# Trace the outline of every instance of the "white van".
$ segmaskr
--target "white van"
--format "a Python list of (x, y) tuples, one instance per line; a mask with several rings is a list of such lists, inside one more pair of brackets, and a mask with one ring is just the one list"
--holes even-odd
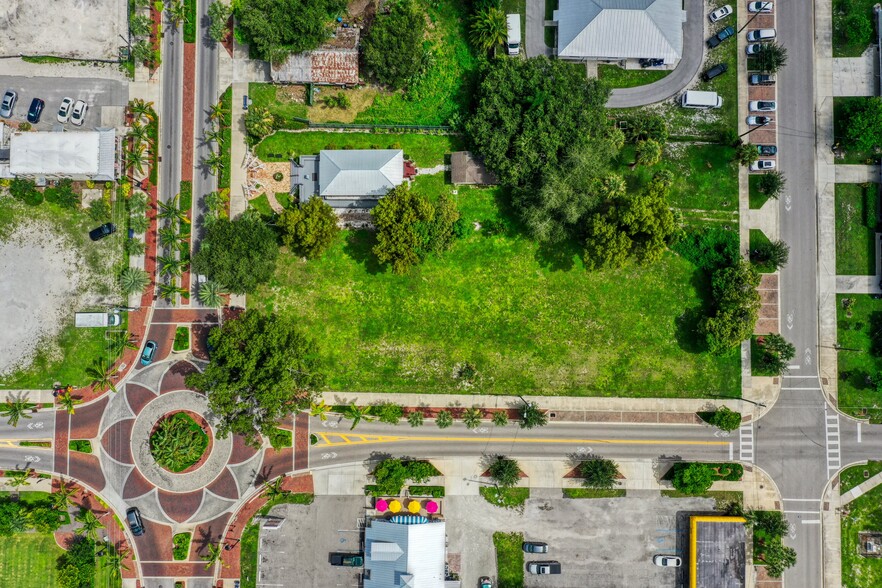
[(681, 106), (687, 108), (705, 109), (714, 108), (720, 108), (723, 103), (722, 98), (716, 92), (700, 91), (686, 91), (681, 97)]
[(517, 56), (520, 51), (521, 37), (520, 14), (507, 14), (507, 52), (509, 56)]
[(114, 312), (110, 313), (106, 312), (75, 312), (75, 326), (80, 328), (97, 327), (119, 326), (121, 322), (121, 318), (119, 314)]
[(749, 42), (753, 42), (770, 41), (776, 38), (776, 30), (772, 28), (766, 29), (757, 29), (749, 31), (747, 35), (747, 39)]

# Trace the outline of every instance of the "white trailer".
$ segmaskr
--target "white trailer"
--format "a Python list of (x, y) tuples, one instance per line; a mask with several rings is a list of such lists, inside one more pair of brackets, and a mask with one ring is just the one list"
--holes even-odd
[(75, 315), (75, 326), (83, 328), (98, 327), (119, 326), (121, 322), (121, 318), (118, 313), (98, 312), (77, 312)]

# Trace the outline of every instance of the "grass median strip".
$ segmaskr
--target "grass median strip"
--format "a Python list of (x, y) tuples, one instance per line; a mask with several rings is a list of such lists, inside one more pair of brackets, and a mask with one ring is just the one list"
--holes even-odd
[(496, 553), (497, 567), (497, 578), (498, 588), (524, 588), (524, 554), (522, 549), (523, 537), (522, 533), (507, 533), (497, 532), (492, 535)]

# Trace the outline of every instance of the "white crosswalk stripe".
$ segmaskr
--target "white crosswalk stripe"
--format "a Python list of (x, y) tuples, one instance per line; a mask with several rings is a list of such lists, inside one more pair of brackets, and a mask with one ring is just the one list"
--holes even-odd
[(825, 406), (825, 425), (827, 466), (828, 472), (836, 471), (840, 469), (841, 465), (839, 417), (837, 413), (828, 414)]
[(754, 463), (754, 437), (753, 424), (749, 423), (741, 426), (739, 430), (739, 449), (740, 461), (744, 461), (750, 463)]

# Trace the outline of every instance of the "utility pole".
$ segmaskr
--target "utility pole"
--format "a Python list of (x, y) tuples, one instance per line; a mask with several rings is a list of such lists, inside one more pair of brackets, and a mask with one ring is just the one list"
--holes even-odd
[(771, 121), (763, 124), (754, 126), (744, 133), (740, 134), (738, 137), (739, 140), (743, 137), (756, 130), (765, 126), (769, 125)]
[[(743, 31), (756, 17), (763, 13), (761, 9), (751, 17), (744, 26), (740, 28), (737, 32), (739, 33)], [(770, 0), (763, 3), (762, 9), (771, 4), (773, 4)]]

